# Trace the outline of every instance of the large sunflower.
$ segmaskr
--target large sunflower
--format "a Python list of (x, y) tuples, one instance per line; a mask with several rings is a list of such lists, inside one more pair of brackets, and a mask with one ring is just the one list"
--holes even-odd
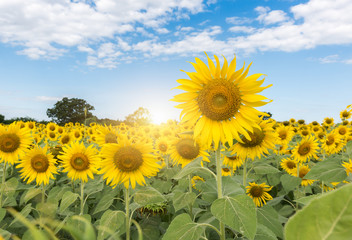
[(243, 137), (242, 140), (244, 142), (238, 142), (231, 148), (232, 154), (236, 154), (239, 157), (243, 159), (249, 158), (253, 160), (257, 157), (260, 158), (262, 154), (269, 154), (268, 149), (275, 149), (275, 144), (277, 140), (277, 134), (272, 127), (272, 123), (267, 121), (263, 121), (259, 124), (259, 128), (254, 128), (253, 133), (249, 132), (250, 140)]
[(148, 177), (155, 176), (161, 167), (156, 162), (156, 157), (152, 154), (154, 151), (152, 146), (153, 145), (138, 141), (134, 143), (125, 136), (120, 135), (117, 143), (103, 144), (101, 151), (102, 162), (101, 160), (102, 167), (100, 173), (104, 174), (103, 178), (106, 179), (107, 183), (114, 187), (122, 182), (127, 189), (131, 183), (132, 188), (135, 188), (136, 184), (144, 185), (145, 181), (144, 177)]
[(246, 186), (246, 191), (247, 195), (251, 197), (257, 207), (262, 207), (264, 203), (265, 205), (266, 203), (266, 201), (271, 200), (273, 199), (271, 195), (267, 192), (273, 189), (265, 183), (257, 184), (254, 182), (249, 182), (249, 186)]
[(103, 146), (104, 144), (111, 143), (117, 143), (118, 130), (115, 128), (111, 126), (99, 126), (96, 130), (95, 141), (98, 145)]
[(267, 98), (256, 94), (271, 86), (260, 87), (265, 80), (256, 81), (264, 74), (255, 74), (247, 76), (250, 64), (244, 72), (244, 66), (236, 72), (236, 58), (233, 59), (229, 65), (225, 57), (223, 67), (221, 69), (219, 59), (215, 55), (216, 65), (207, 55), (209, 67), (197, 57), (196, 62), (192, 64), (197, 72), (185, 72), (191, 79), (179, 79), (176, 81), (182, 85), (175, 88), (186, 91), (186, 92), (175, 96), (172, 101), (183, 103), (176, 106), (178, 108), (183, 109), (180, 115), (182, 122), (188, 121), (192, 124), (196, 124), (194, 130), (194, 138), (202, 137), (200, 138), (208, 147), (214, 142), (216, 150), (220, 141), (223, 143), (228, 142), (231, 146), (234, 138), (242, 142), (239, 135), (243, 134), (245, 138), (250, 139), (248, 132), (253, 132), (253, 128), (257, 127), (258, 115), (265, 115), (265, 114), (253, 108), (262, 106), (268, 103)]
[(337, 131), (331, 131), (331, 132), (327, 134), (325, 140), (322, 145), (321, 147), (325, 152), (328, 155), (335, 154), (333, 153), (337, 153), (342, 150), (343, 144), (343, 137), (340, 135), (339, 135)]
[(21, 128), (20, 124), (12, 123), (7, 128), (1, 125), (0, 126), (0, 162), (4, 161), (12, 165), (20, 158), (24, 156), (25, 152), (32, 142), (31, 132), (26, 128)]
[(311, 159), (309, 158), (317, 158), (317, 155), (316, 155), (319, 148), (318, 143), (314, 136), (308, 136), (304, 138), (303, 138), (300, 143), (298, 143), (294, 149), (292, 151), (292, 157), (296, 160), (301, 162), (305, 162), (309, 160)]
[(173, 143), (170, 148), (170, 157), (173, 161), (173, 164), (181, 164), (182, 168), (197, 158), (201, 156), (203, 157), (201, 161), (205, 161), (209, 162), (208, 158), (209, 154), (206, 151), (204, 144), (203, 144), (198, 140), (200, 139), (193, 139), (192, 135), (181, 135), (181, 137), (176, 139)]
[(57, 169), (55, 165), (56, 161), (53, 156), (48, 150), (47, 145), (43, 148), (36, 146), (33, 149), (29, 150), (26, 154), (20, 161), (16, 168), (23, 168), (18, 172), (21, 172), (21, 178), (22, 178), (29, 183), (36, 179), (36, 185), (41, 185), (42, 183), (45, 185), (49, 184), (49, 178), (54, 179), (53, 174), (57, 174)]
[(63, 151), (62, 155), (58, 155), (58, 158), (62, 160), (63, 168), (63, 172), (67, 172), (67, 176), (74, 181), (74, 180), (78, 179), (84, 182), (88, 182), (88, 175), (92, 179), (94, 179), (94, 175), (99, 167), (100, 160), (97, 153), (97, 150), (91, 145), (86, 148), (83, 143), (79, 143), (77, 140), (69, 145), (63, 145)]

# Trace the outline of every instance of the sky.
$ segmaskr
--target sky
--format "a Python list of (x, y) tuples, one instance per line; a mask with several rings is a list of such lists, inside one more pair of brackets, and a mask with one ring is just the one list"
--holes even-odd
[(64, 97), (84, 99), (96, 109), (92, 113), (99, 118), (123, 119), (141, 107), (148, 108), (155, 123), (164, 122), (168, 119), (179, 119), (180, 110), (173, 107), (178, 104), (169, 100), (183, 91), (171, 89), (179, 85), (175, 80), (188, 77), (182, 70), (189, 72), (195, 71), (191, 64), (197, 57), (206, 62), (205, 52), (210, 56), (224, 56), (229, 62), (236, 55), (238, 68), (253, 62), (249, 74), (262, 73), (266, 75), (264, 85), (274, 85), (260, 93), (274, 101), (257, 110), (272, 112), (274, 120), (283, 121), (291, 118), (322, 122), (325, 117), (332, 117), (338, 122), (340, 112), (352, 103), (352, 1), (348, 0), (180, 0), (18, 0), (6, 1), (1, 0), (0, 7), (0, 113), (7, 119), (18, 117), (29, 117), (39, 120), (49, 120), (45, 111)]

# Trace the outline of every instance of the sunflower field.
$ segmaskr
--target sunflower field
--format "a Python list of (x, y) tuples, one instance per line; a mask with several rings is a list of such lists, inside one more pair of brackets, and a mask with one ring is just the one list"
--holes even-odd
[(235, 239), (266, 240), (285, 239), (289, 240), (352, 239), (352, 211), (352, 127), (352, 105), (347, 106), (340, 114), (341, 119), (326, 118), (321, 122), (316, 121), (309, 123), (293, 118), (279, 123), (257, 109), (272, 101), (258, 94), (270, 86), (261, 86), (264, 82), (263, 74), (248, 75), (249, 66), (236, 69), (236, 57), (229, 64), (225, 58), (222, 65), (216, 55), (215, 62), (207, 56), (207, 64), (198, 58), (193, 65), (195, 72), (185, 72), (187, 78), (176, 80), (180, 85), (174, 88), (184, 91), (173, 98), (181, 112), (180, 122), (172, 120), (160, 125), (127, 125), (123, 123), (117, 126), (71, 123), (60, 126), (52, 122), (45, 125), (34, 122), (15, 122), (9, 125), (0, 125), (0, 239), (73, 239), (77, 240), (130, 239), (162, 240)]

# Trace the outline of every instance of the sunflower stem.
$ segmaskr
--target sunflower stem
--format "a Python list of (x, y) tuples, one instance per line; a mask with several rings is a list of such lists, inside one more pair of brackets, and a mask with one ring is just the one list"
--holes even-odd
[[(222, 188), (222, 167), (221, 154), (220, 149), (221, 151), (221, 144), (219, 144), (219, 146), (217, 150), (216, 151), (216, 163), (217, 181), (217, 187), (218, 199), (222, 198), (223, 197)], [(223, 222), (221, 220), (220, 222), (220, 240), (225, 240), (225, 226)]]
[(7, 162), (4, 163), (3, 173), (2, 180), (1, 188), (0, 192), (1, 190), (0, 199), (0, 208), (2, 208), (3, 204), (2, 206), (3, 202), (3, 197), (4, 187), (6, 179), (6, 174)]
[(247, 184), (247, 158), (245, 158), (243, 164), (243, 186), (246, 186)]
[(130, 199), (129, 198), (129, 188), (125, 188), (125, 209), (126, 213), (125, 218), (126, 230), (126, 240), (130, 240), (130, 214), (129, 203)]
[(41, 189), (42, 187), (41, 191), (42, 189), (42, 204), (46, 203), (45, 202), (45, 187), (43, 183), (40, 185), (42, 185)]
[(80, 198), (81, 202), (80, 211), (80, 215), (83, 215), (84, 207), (84, 185), (85, 185), (83, 181), (81, 183), (81, 196)]
[(138, 222), (133, 219), (130, 221), (136, 226), (138, 233), (138, 240), (143, 240), (143, 234), (142, 229), (138, 223)]
[[(191, 174), (188, 175), (189, 185), (189, 192), (191, 193), (193, 192), (192, 187), (192, 179)], [(193, 219), (193, 207), (191, 202), (189, 205), (189, 212), (192, 219)]]

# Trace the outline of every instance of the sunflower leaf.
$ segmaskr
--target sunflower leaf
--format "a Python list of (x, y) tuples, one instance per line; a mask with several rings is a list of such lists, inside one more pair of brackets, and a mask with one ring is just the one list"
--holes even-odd
[(253, 168), (256, 174), (270, 174), (279, 173), (280, 171), (276, 168), (268, 164), (264, 163), (259, 163)]
[(27, 191), (25, 195), (24, 193), (22, 198), (21, 196), (20, 204), (26, 203), (30, 200), (35, 197), (42, 192), (41, 189), (37, 188), (32, 188), (28, 190)]
[(150, 187), (145, 187), (147, 188), (142, 189), (135, 193), (134, 198), (134, 202), (135, 202), (141, 206), (144, 206), (149, 204), (153, 204), (160, 203), (166, 201), (166, 198), (158, 191), (154, 188)]
[(351, 221), (352, 223), (352, 185), (348, 184), (336, 190), (332, 191), (314, 199), (305, 207), (290, 219), (287, 223), (285, 229), (285, 239), (290, 240), (300, 239), (298, 240), (343, 239), (350, 239), (352, 234)]
[(185, 239), (190, 240), (198, 240), (204, 232), (205, 231), (205, 227), (192, 221), (189, 215), (185, 213), (175, 217), (171, 223), (162, 239), (163, 240), (181, 240)]
[(117, 231), (123, 226), (124, 226), (125, 216), (124, 212), (120, 211), (116, 211), (109, 210), (105, 211), (100, 220), (100, 225), (98, 233), (98, 240), (105, 239), (110, 235), (112, 235)]
[(196, 172), (194, 171), (200, 170), (204, 167), (201, 166), (201, 163), (202, 157), (200, 157), (192, 161), (188, 164), (179, 172), (172, 178), (176, 180), (177, 180), (181, 179), (190, 174)]
[(346, 145), (346, 151), (350, 159), (351, 157), (352, 159), (352, 141), (348, 141)]
[(226, 197), (215, 200), (211, 206), (211, 212), (216, 218), (243, 235), (252, 240), (254, 239), (257, 229), (257, 221), (256, 208), (254, 203), (252, 199), (246, 195), (238, 195), (234, 197)]
[(276, 236), (282, 238), (283, 240), (283, 227), (279, 220), (279, 215), (277, 212), (273, 207), (269, 206), (263, 206), (265, 207), (257, 208), (257, 212), (258, 222), (259, 223), (263, 225), (272, 231)]
[(197, 197), (195, 193), (191, 192), (184, 193), (182, 192), (177, 192), (174, 194), (173, 201), (173, 205), (175, 209), (175, 212), (185, 207), (188, 207), (189, 205), (193, 205), (194, 202)]
[(256, 236), (255, 234), (255, 240), (277, 240), (277, 238), (273, 232), (268, 228), (264, 225), (260, 224), (258, 224)]
[(347, 176), (345, 169), (342, 165), (340, 161), (335, 159), (332, 159), (320, 162), (319, 162), (314, 166), (311, 169), (305, 176), (304, 178), (307, 179), (319, 180), (323, 181), (332, 182), (339, 182), (344, 180), (348, 177)]
[(287, 193), (295, 189), (301, 182), (302, 181), (301, 178), (289, 175), (290, 174), (284, 174), (286, 175), (282, 175), (280, 179), (284, 189), (286, 192)]
[(60, 204), (60, 213), (63, 213), (68, 207), (74, 203), (79, 196), (77, 193), (73, 193), (70, 191), (68, 191), (64, 193)]

